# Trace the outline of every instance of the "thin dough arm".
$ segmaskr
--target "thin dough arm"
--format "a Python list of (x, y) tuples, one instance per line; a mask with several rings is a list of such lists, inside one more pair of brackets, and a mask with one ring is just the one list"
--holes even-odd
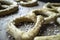
[(38, 33), (41, 26), (42, 26), (43, 20), (44, 18), (42, 16), (38, 16), (37, 19), (38, 20), (34, 28), (29, 31), (28, 30), (28, 35), (33, 36), (37, 35), (37, 33)]
[(60, 40), (60, 35), (54, 35), (50, 36), (47, 36), (35, 37), (34, 40)]
[(24, 33), (18, 29), (11, 23), (12, 24), (7, 24), (10, 26), (6, 27), (9, 29), (7, 29), (8, 33), (10, 33), (14, 38), (18, 38), (20, 34), (21, 35)]

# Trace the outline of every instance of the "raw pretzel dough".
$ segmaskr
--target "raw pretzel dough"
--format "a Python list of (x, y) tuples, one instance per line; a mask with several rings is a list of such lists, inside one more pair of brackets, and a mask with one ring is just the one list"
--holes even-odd
[(35, 37), (34, 40), (60, 40), (60, 34), (57, 35), (47, 36)]
[(44, 5), (43, 8), (47, 10), (53, 11), (57, 11), (55, 12), (58, 13), (60, 12), (60, 3), (48, 3)]
[(17, 11), (18, 7), (17, 3), (12, 1), (0, 0), (0, 4), (1, 2), (0, 7), (5, 9), (1, 9), (0, 12), (0, 16), (12, 13), (13, 12)]
[(37, 16), (39, 15), (43, 15), (48, 16), (44, 18), (45, 22), (43, 23), (50, 23), (50, 22), (55, 20), (57, 16), (57, 14), (53, 12), (49, 11), (48, 11), (45, 9), (38, 9), (31, 11), (30, 14), (33, 14)]
[[(57, 13), (55, 13), (51, 11), (44, 9), (36, 9), (38, 10), (34, 10), (29, 13), (31, 14), (18, 18), (16, 18), (9, 22), (7, 26), (7, 32), (12, 35), (15, 39), (16, 40), (60, 40), (60, 35), (56, 35), (48, 36), (41, 36), (37, 37), (39, 36), (36, 37), (36, 36), (39, 32), (40, 29), (44, 23), (50, 23), (51, 21), (55, 21), (57, 17)], [(24, 31), (22, 31), (15, 27), (17, 26), (14, 25), (15, 23), (18, 24), (18, 22), (24, 22), (25, 21), (29, 22), (27, 21), (33, 21), (35, 23), (34, 27), (26, 32)], [(40, 14), (44, 15), (48, 16), (46, 17), (40, 16), (42, 15)], [(35, 38), (34, 39), (34, 37), (35, 37)]]
[(48, 3), (46, 4), (42, 7), (48, 10), (56, 10), (55, 6), (56, 7), (60, 7), (60, 3)]
[[(22, 16), (24, 17), (17, 18), (12, 21), (8, 23), (7, 30), (8, 33), (12, 35), (15, 39), (16, 40), (31, 40), (38, 34), (39, 30), (41, 27), (43, 23), (44, 19), (42, 16), (36, 16), (38, 17), (33, 20), (30, 18), (34, 18), (32, 16), (28, 17), (30, 16)], [(20, 30), (15, 27), (14, 24), (19, 22), (23, 22), (24, 21), (33, 21), (35, 23), (34, 27), (26, 32)], [(35, 20), (37, 21), (34, 21)]]
[[(57, 16), (60, 16), (60, 3), (48, 3), (42, 7), (45, 8), (43, 9), (49, 10), (53, 12), (56, 11)], [(60, 25), (60, 17), (57, 17), (57, 21)], [(50, 8), (49, 9), (49, 7), (50, 7)]]
[(20, 1), (20, 5), (24, 6), (31, 7), (38, 5), (37, 0), (18, 0)]
[(56, 21), (58, 21), (56, 22), (60, 24), (60, 17), (58, 17)]

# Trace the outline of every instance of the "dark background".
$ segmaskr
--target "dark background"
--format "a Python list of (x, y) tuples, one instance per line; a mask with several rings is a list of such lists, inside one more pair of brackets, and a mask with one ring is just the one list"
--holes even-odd
[(60, 2), (60, 0), (40, 0), (38, 1), (49, 2), (56, 2), (54, 3), (59, 2)]

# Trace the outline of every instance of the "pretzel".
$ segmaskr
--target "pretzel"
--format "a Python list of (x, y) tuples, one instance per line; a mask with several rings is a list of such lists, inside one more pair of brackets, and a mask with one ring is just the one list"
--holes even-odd
[(57, 11), (55, 12), (60, 13), (60, 3), (48, 3), (44, 5), (43, 8), (51, 11)]
[[(58, 14), (56, 15), (59, 16), (60, 16), (60, 3), (48, 3), (44, 5), (43, 8), (47, 10), (52, 11)], [(60, 17), (57, 17), (57, 21), (60, 25), (60, 20), (59, 22), (60, 18)], [(50, 8), (49, 9), (49, 7), (50, 7)]]
[(50, 2), (47, 3), (42, 7), (48, 10), (57, 10), (53, 7), (60, 7), (60, 3), (48, 3)]
[[(31, 17), (33, 16), (22, 16), (24, 17), (16, 18), (8, 23), (7, 30), (8, 33), (12, 35), (15, 39), (16, 40), (31, 40), (38, 34), (39, 30), (41, 27), (43, 23), (44, 19), (42, 16), (37, 16), (37, 18)], [(15, 27), (17, 26), (13, 25), (16, 23), (17, 24), (19, 22), (23, 22), (26, 21), (28, 22), (29, 20), (30, 22), (33, 21), (34, 23), (35, 24), (34, 27), (26, 32), (24, 31), (22, 31)], [(31, 19), (33, 18), (33, 20)]]
[(44, 18), (45, 22), (43, 23), (50, 23), (50, 22), (55, 20), (57, 16), (57, 14), (53, 12), (49, 11), (48, 11), (45, 9), (35, 9), (37, 10), (33, 10), (29, 13), (32, 14), (33, 14), (37, 16), (40, 15), (47, 16), (45, 17)]
[(58, 34), (56, 35), (47, 36), (35, 37), (34, 40), (60, 40), (60, 34)]
[(32, 7), (38, 5), (37, 0), (18, 0), (20, 1), (20, 5), (28, 7)]
[(12, 1), (0, 0), (0, 7), (3, 9), (0, 9), (0, 16), (12, 13), (13, 12), (17, 11), (18, 7), (17, 3)]

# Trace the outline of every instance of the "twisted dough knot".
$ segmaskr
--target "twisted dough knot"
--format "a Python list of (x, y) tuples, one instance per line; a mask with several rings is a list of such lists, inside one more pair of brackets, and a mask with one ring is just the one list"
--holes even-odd
[(60, 3), (48, 3), (44, 5), (43, 8), (45, 9), (56, 13), (58, 17), (57, 16), (57, 21), (60, 25)]
[(60, 3), (48, 3), (44, 5), (43, 8), (47, 10), (54, 11), (52, 12), (60, 13)]
[(20, 5), (24, 6), (29, 7), (37, 6), (38, 5), (37, 0), (16, 0), (20, 2)]
[[(38, 34), (39, 30), (41, 27), (44, 21), (44, 18), (41, 16), (37, 16), (36, 18), (31, 16), (32, 15), (28, 16), (24, 16), (19, 18), (17, 18), (8, 23), (7, 30), (8, 33), (12, 35), (15, 39), (16, 40), (31, 40)], [(22, 31), (17, 28), (16, 27), (14, 24), (19, 22), (23, 22), (25, 21), (29, 22), (27, 21), (32, 22), (33, 21), (35, 25), (34, 26), (34, 27), (26, 32), (24, 31)]]
[[(45, 9), (38, 9), (40, 10), (36, 9), (38, 10), (34, 10), (29, 13), (31, 14), (35, 14), (36, 16), (41, 15), (45, 16), (44, 17), (44, 23), (50, 23), (51, 21), (55, 21), (58, 16), (57, 13), (55, 13), (51, 11), (49, 11)], [(60, 40), (60, 34), (56, 34), (58, 35), (46, 36), (37, 36), (33, 39), (36, 40)], [(42, 23), (42, 25), (43, 25), (43, 24)]]
[(33, 14), (37, 16), (40, 15), (42, 15), (44, 17), (44, 21), (46, 22), (43, 23), (49, 23), (55, 20), (57, 16), (57, 13), (51, 12), (52, 11), (48, 11), (45, 9), (37, 9), (32, 11), (31, 11), (29, 15), (32, 14), (33, 16)]
[[(58, 16), (56, 15), (58, 14), (51, 11), (49, 11), (45, 9), (38, 9), (40, 10), (36, 9), (38, 10), (34, 10), (29, 13), (32, 14), (33, 16), (33, 14), (37, 16), (41, 15), (44, 16), (44, 23), (50, 23), (51, 21), (55, 21)], [(60, 40), (60, 34), (56, 34), (58, 35), (46, 36), (37, 36), (33, 39), (36, 40)], [(43, 25), (43, 24), (42, 23), (42, 25)]]
[(16, 11), (18, 8), (18, 6), (16, 2), (4, 0), (0, 0), (0, 8), (1, 6), (0, 12), (0, 16), (4, 15), (9, 14)]
[(60, 3), (48, 3), (44, 5), (43, 8), (50, 11), (57, 13), (57, 16), (60, 16)]

